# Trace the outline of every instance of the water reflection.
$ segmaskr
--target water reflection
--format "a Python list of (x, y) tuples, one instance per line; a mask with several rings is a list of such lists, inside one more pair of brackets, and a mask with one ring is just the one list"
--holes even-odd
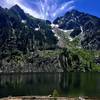
[(0, 75), (0, 97), (8, 96), (25, 95), (47, 95), (52, 94), (52, 93), (55, 88), (58, 92), (59, 90), (60, 95), (65, 96), (69, 95), (72, 96), (77, 96), (81, 95), (90, 96), (100, 96), (100, 74), (98, 73), (35, 73), (31, 74), (20, 74)]
[(61, 89), (64, 95), (66, 95), (67, 92), (67, 95), (77, 96), (81, 95), (84, 96), (82, 95), (87, 96), (100, 96), (100, 84), (99, 86), (100, 82), (100, 74), (98, 73), (63, 73), (62, 76), (60, 84)]

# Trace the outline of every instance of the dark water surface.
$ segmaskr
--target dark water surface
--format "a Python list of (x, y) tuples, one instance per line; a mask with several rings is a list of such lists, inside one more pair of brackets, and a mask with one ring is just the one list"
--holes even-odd
[(32, 74), (0, 74), (0, 97), (11, 96), (19, 96), (24, 95), (22, 96), (33, 95), (49, 95), (53, 93), (54, 89), (55, 89), (59, 92), (60, 96), (93, 96), (100, 96), (100, 73), (34, 73)]

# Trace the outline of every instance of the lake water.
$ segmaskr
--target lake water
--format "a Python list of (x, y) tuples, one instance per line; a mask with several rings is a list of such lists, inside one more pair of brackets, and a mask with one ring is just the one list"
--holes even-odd
[(34, 73), (32, 74), (6, 74), (0, 75), (0, 97), (11, 96), (19, 96), (24, 95), (22, 96), (33, 95), (48, 95), (52, 94), (55, 89), (57, 90), (61, 97), (62, 96), (100, 96), (100, 73)]

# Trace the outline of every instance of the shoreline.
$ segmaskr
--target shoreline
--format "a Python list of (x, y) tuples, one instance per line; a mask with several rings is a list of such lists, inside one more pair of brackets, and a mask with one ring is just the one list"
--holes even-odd
[[(56, 73), (54, 74), (59, 73), (67, 73), (65, 72), (12, 72), (8, 73), (4, 72), (1, 73), (0, 71), (0, 75), (7, 75), (20, 74), (29, 74), (42, 73)], [(72, 73), (71, 71), (70, 73)], [(74, 73), (76, 73), (75, 71)], [(84, 72), (83, 71), (83, 73), (84, 73)]]
[(76, 97), (58, 97), (44, 96), (17, 96), (15, 97), (8, 97), (0, 98), (0, 100), (100, 100), (100, 97), (86, 97), (82, 96)]

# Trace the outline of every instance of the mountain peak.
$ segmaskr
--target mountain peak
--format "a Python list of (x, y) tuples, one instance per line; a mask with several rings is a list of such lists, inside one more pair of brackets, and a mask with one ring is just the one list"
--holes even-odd
[(16, 5), (13, 6), (9, 9), (15, 12), (24, 13), (23, 8), (22, 10), (20, 6), (16, 4)]
[(73, 30), (71, 29), (75, 30), (69, 35), (73, 37), (79, 36), (80, 37), (81, 35), (81, 41), (83, 48), (92, 49), (100, 49), (100, 41), (98, 37), (99, 37), (97, 33), (98, 33), (99, 30), (100, 32), (100, 18), (94, 16), (90, 14), (76, 10), (72, 10), (68, 12), (67, 11), (65, 15), (61, 17), (56, 19), (53, 23), (56, 24), (58, 24), (60, 29), (67, 30)]
[(79, 11), (75, 9), (72, 10), (67, 12), (65, 15), (66, 16), (70, 14), (73, 15), (78, 15), (82, 13), (82, 12)]
[(19, 5), (15, 4), (17, 5), (12, 6), (10, 9), (21, 9)]
[(27, 16), (23, 10), (23, 8), (22, 10), (20, 6), (16, 4), (17, 5), (15, 5), (9, 9), (11, 11), (18, 16), (20, 16), (20, 18), (24, 20), (25, 18), (26, 20)]

